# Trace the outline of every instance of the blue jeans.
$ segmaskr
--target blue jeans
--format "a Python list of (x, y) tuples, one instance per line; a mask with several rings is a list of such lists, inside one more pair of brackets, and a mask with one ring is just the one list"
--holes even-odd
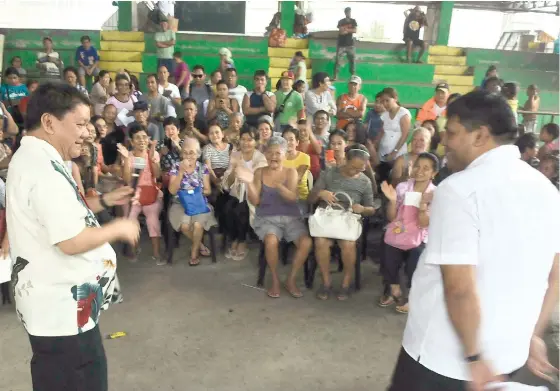
[(173, 75), (174, 65), (175, 63), (173, 59), (163, 59), (159, 58), (158, 61), (158, 71), (161, 66), (165, 66), (171, 75)]

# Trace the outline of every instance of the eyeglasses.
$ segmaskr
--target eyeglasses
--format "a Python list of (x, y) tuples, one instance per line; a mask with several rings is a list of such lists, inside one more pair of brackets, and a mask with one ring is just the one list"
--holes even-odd
[(193, 78), (201, 78), (205, 75), (200, 74), (192, 74)]

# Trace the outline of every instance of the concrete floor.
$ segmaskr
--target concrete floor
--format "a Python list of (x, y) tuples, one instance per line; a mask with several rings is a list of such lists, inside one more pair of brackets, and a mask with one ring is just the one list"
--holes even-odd
[[(244, 262), (236, 262), (220, 257), (218, 263), (213, 266), (208, 258), (197, 268), (188, 267), (181, 255), (186, 253), (186, 240), (182, 240), (182, 246), (176, 253), (177, 262), (171, 267), (158, 267), (149, 260), (150, 248), (145, 244), (139, 263), (119, 262), (119, 274), (125, 298), (123, 303), (112, 306), (101, 318), (102, 333), (127, 332), (127, 337), (105, 341), (105, 347), (109, 363), (110, 391), (202, 390), (231, 391), (339, 390), (350, 391), (385, 391), (399, 348), (406, 317), (374, 305), (380, 290), (380, 279), (372, 262), (363, 263), (363, 289), (346, 302), (338, 302), (335, 298), (323, 303), (315, 298), (313, 292), (306, 292), (304, 299), (294, 300), (285, 291), (280, 299), (269, 299), (263, 291), (242, 285), (254, 285), (256, 281), (256, 248)], [(31, 387), (29, 370), (30, 350), (26, 335), (11, 306), (0, 307), (0, 391), (29, 391)], [(340, 278), (338, 274), (333, 278), (337, 287)], [(289, 266), (281, 270), (286, 275)]]

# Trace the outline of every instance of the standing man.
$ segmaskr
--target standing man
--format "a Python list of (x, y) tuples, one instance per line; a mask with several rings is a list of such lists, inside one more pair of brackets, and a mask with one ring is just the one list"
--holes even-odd
[[(557, 306), (560, 243), (557, 236), (560, 231), (560, 197), (556, 188), (540, 173), (521, 160), (518, 148), (512, 144), (518, 131), (512, 112), (503, 97), (476, 90), (451, 103), (448, 108), (448, 120), (444, 140), (449, 164), (455, 172), (439, 185), (433, 197), (429, 230), (429, 240), (415, 272), (410, 293), (410, 308), (401, 351), (389, 391), (443, 391), (464, 390), (483, 391), (490, 383), (507, 378), (526, 363), (536, 375), (550, 379), (554, 369), (548, 361), (542, 336), (548, 324), (551, 313)], [(422, 203), (431, 203), (427, 197), (423, 197)]]
[(299, 93), (293, 89), (294, 75), (293, 71), (284, 71), (281, 76), (281, 88), (275, 92), (276, 99), (275, 126), (275, 130), (280, 133), (286, 128), (291, 126), (290, 123), (297, 123), (298, 120), (305, 118), (305, 113), (303, 99)]
[(206, 122), (206, 109), (209, 101), (215, 97), (210, 84), (206, 82), (206, 76), (204, 67), (201, 65), (195, 65), (191, 74), (193, 81), (189, 87), (190, 93), (189, 97), (194, 99), (197, 104), (197, 118), (199, 121)]
[(362, 81), (360, 77), (352, 75), (348, 83), (348, 93), (341, 95), (337, 101), (337, 129), (344, 129), (347, 124), (351, 121), (359, 121), (364, 117), (367, 107), (367, 98), (363, 95), (358, 93), (361, 87)]
[(254, 89), (246, 94), (243, 99), (242, 108), (245, 115), (247, 124), (254, 127), (258, 127), (259, 119), (262, 115), (272, 116), (276, 108), (276, 97), (271, 91), (266, 91), (267, 81), (267, 76), (265, 70), (257, 70), (254, 74)]
[(162, 123), (165, 118), (170, 117), (176, 117), (177, 115), (174, 106), (168, 98), (159, 93), (158, 88), (157, 75), (153, 74), (149, 74), (146, 79), (147, 92), (144, 97), (149, 106), (149, 117), (153, 120)]
[(356, 20), (351, 18), (351, 8), (349, 7), (344, 9), (345, 17), (339, 21), (337, 26), (339, 33), (338, 38), (333, 81), (337, 79), (340, 61), (345, 54), (346, 54), (349, 63), (351, 76), (355, 74), (355, 50), (353, 34), (357, 33), (357, 24)]
[(169, 72), (166, 66), (163, 65), (158, 68), (158, 92), (167, 98), (171, 100), (173, 104), (180, 105), (181, 103), (181, 96), (178, 87), (172, 83), (169, 82)]
[[(121, 240), (135, 245), (139, 238), (139, 226), (136, 221), (120, 218), (100, 227), (95, 214), (106, 208), (129, 202), (133, 189), (125, 187), (103, 195), (84, 199), (65, 163), (80, 156), (82, 145), (89, 135), (86, 126), (90, 120), (90, 102), (84, 95), (70, 85), (46, 83), (40, 85), (31, 97), (27, 112), (27, 133), (10, 163), (10, 174), (7, 184), (7, 225), (12, 257), (14, 261), (11, 280), (17, 314), (28, 334), (32, 350), (31, 371), (33, 391), (69, 390), (108, 391), (107, 364), (98, 323), (101, 310), (107, 308), (115, 291), (116, 277), (116, 254), (109, 243)], [(30, 161), (34, 162), (33, 169), (29, 169)]]
[(424, 27), (428, 26), (426, 16), (421, 10), (419, 6), (417, 6), (412, 9), (405, 11), (405, 20), (403, 28), (403, 39), (406, 45), (407, 53), (407, 62), (412, 63), (412, 52), (414, 47), (419, 47), (420, 49), (416, 63), (422, 63), (421, 59), (427, 47), (427, 45), (424, 40), (420, 39), (420, 30)]
[(225, 75), (225, 79), (228, 84), (229, 92), (229, 97), (234, 98), (238, 101), (241, 113), (243, 114), (242, 108), (243, 98), (247, 92), (247, 88), (239, 84), (238, 85), (237, 70), (234, 68), (228, 68)]
[[(187, 137), (196, 138), (203, 145), (208, 142), (208, 136), (206, 135), (207, 129), (200, 129), (200, 121), (197, 121), (197, 102), (193, 98), (189, 97), (184, 100), (182, 104), (184, 112), (184, 127), (181, 132), (181, 138)], [(205, 125), (205, 122), (201, 124)]]
[(156, 52), (158, 60), (158, 70), (161, 66), (165, 66), (169, 72), (173, 72), (174, 68), (174, 62), (173, 58), (174, 48), (176, 41), (176, 35), (174, 31), (169, 28), (169, 24), (167, 19), (165, 19), (160, 21), (161, 31), (155, 33), (156, 48), (157, 46)]
[(37, 52), (37, 56), (36, 67), (40, 70), (41, 76), (59, 79), (61, 75), (64, 65), (59, 56), (58, 52), (54, 51), (52, 39), (49, 37), (44, 37), (43, 40), (44, 52)]
[(76, 53), (76, 61), (79, 66), (78, 72), (79, 74), (79, 81), (80, 85), (85, 87), (86, 85), (85, 75), (97, 77), (99, 74), (100, 70), (98, 66), (99, 61), (99, 57), (96, 49), (91, 44), (91, 40), (89, 36), (86, 35), (81, 37), (81, 41), (82, 45), (77, 48)]

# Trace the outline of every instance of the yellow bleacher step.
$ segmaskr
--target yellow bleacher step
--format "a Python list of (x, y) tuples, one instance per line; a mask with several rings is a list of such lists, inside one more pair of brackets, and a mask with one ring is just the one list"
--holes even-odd
[(99, 61), (99, 68), (110, 71), (117, 71), (121, 69), (126, 69), (132, 72), (142, 72), (142, 62), (130, 62), (118, 61), (114, 62), (106, 61)]
[(428, 63), (430, 64), (443, 65), (466, 65), (466, 56), (456, 57), (458, 56), (445, 56), (433, 55), (429, 55), (428, 58)]
[[(115, 80), (116, 74), (118, 72), (109, 72), (110, 76), (113, 81)], [(129, 74), (134, 75), (139, 79), (140, 77), (140, 73), (136, 72), (132, 72)]]
[[(281, 77), (282, 72), (286, 71), (286, 68), (270, 68), (269, 71), (269, 77), (274, 78), (272, 77), (277, 78)], [(307, 69), (307, 73), (306, 77), (311, 79), (312, 73), (311, 69)]]
[(305, 39), (287, 38), (285, 48), (290, 48), (298, 50), (305, 49), (309, 47), (309, 39)]
[(430, 46), (428, 50), (428, 54), (432, 55), (447, 56), (464, 56), (464, 49), (460, 48), (441, 46), (435, 45), (437, 46)]
[[(271, 55), (269, 67), (272, 68), (279, 68), (288, 69), (289, 66), (291, 61), (291, 57), (289, 58), (285, 58), (273, 57)], [(308, 58), (306, 58), (306, 64), (307, 68), (311, 68), (311, 60)]]
[(309, 49), (305, 49), (283, 48), (270, 48), (269, 46), (268, 51), (268, 56), (271, 57), (288, 58), (292, 58), (294, 55), (295, 51), (301, 50), (303, 54), (306, 58), (309, 57)]
[(464, 75), (468, 73), (471, 67), (467, 66), (457, 65), (436, 65), (435, 68), (435, 74), (446, 75)]
[(451, 75), (434, 74), (434, 83), (445, 81), (450, 85), (457, 86), (472, 86), (474, 82), (474, 76)]
[[(269, 80), (271, 80), (271, 85), (274, 91), (276, 85), (280, 79), (277, 77), (273, 77)], [(311, 78), (308, 78), (307, 81), (307, 82), (310, 86), (311, 82)]]
[(101, 51), (115, 51), (138, 52), (144, 52), (145, 48), (145, 42), (131, 42), (109, 41), (101, 41)]
[(99, 51), (99, 57), (104, 61), (109, 61), (113, 62), (115, 61), (136, 62), (142, 62), (142, 52), (130, 52), (108, 51)]
[(130, 32), (114, 31), (101, 31), (101, 41), (111, 41), (132, 42), (144, 42), (144, 32)]
[(453, 93), (459, 93), (463, 95), (473, 91), (474, 87), (475, 86), (466, 86), (454, 85), (450, 85), (450, 92)]

